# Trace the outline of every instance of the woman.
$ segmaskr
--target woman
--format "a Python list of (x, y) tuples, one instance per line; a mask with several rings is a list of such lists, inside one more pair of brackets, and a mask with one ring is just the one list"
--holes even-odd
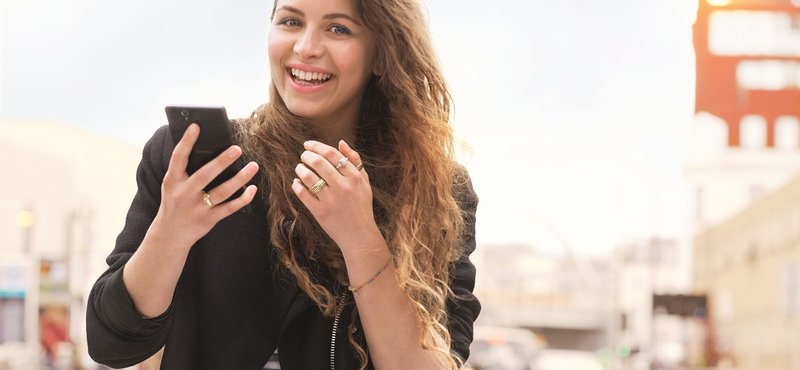
[[(116, 368), (138, 363), (165, 346), (161, 368), (261, 369), (277, 348), (282, 369), (431, 369), (458, 368), (468, 356), (473, 323), (481, 307), (472, 294), (475, 271), (467, 256), (474, 250), (474, 219), (477, 201), (466, 174), (454, 161), (449, 98), (419, 4), (415, 0), (276, 0), (268, 42), (272, 80), (270, 102), (257, 109), (249, 119), (236, 122), (239, 143), (189, 177), (185, 171), (188, 154), (200, 130), (193, 124), (174, 149), (166, 127), (159, 130), (145, 147), (137, 177), (139, 188), (114, 251), (108, 258), (109, 267), (92, 289), (87, 319), (90, 353), (95, 360)], [(242, 155), (250, 161), (235, 177), (205, 194), (203, 186)], [(254, 183), (237, 199), (217, 204), (253, 179)]]

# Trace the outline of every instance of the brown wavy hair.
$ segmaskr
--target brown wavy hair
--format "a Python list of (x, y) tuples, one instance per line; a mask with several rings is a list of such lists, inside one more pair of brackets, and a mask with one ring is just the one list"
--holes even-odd
[[(450, 124), (452, 103), (431, 39), (422, 5), (416, 0), (355, 0), (362, 21), (376, 39), (376, 63), (383, 72), (369, 80), (362, 102), (356, 142), (350, 144), (360, 154), (371, 181), (376, 221), (393, 256), (396, 275), (425, 329), (419, 343), (425, 348), (440, 353), (453, 368), (461, 366), (459, 357), (436, 348), (433, 332), (440, 333), (449, 348), (451, 340), (447, 326), (446, 303), (449, 296), (450, 270), (458, 256), (463, 219), (457, 202), (459, 183), (466, 179), (455, 159), (453, 130)], [(273, 83), (270, 88), (270, 101), (256, 109), (248, 120), (241, 121), (240, 140), (247, 156), (261, 164), (262, 178), (261, 194), (268, 205), (268, 220), (272, 243), (283, 268), (292, 274), (300, 287), (318, 306), (325, 315), (333, 316), (337, 307), (337, 292), (326, 289), (325, 275), (344, 286), (349, 285), (343, 255), (290, 188), (296, 165), (303, 150), (303, 142), (320, 136), (308, 121), (291, 113), (285, 105)], [(367, 352), (352, 337), (352, 330), (348, 330), (349, 338), (361, 360), (361, 370), (367, 366)], [(356, 325), (358, 310), (354, 310), (351, 326)]]

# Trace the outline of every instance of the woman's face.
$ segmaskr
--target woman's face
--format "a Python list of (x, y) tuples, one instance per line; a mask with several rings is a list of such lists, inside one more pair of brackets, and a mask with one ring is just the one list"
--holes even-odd
[(367, 81), (374, 72), (375, 47), (371, 32), (364, 25), (358, 14), (354, 0), (278, 0), (269, 35), (269, 56), (272, 79), (280, 95), (292, 113), (320, 124), (354, 124), (359, 115), (360, 103)]

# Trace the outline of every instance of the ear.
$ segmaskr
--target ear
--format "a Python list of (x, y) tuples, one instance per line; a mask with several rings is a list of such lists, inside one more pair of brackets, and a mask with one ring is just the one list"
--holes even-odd
[(374, 64), (372, 73), (378, 77), (382, 76), (382, 75), (385, 70), (384, 61), (383, 63), (383, 58), (381, 58), (381, 54), (382, 54), (379, 49), (375, 49), (375, 62)]

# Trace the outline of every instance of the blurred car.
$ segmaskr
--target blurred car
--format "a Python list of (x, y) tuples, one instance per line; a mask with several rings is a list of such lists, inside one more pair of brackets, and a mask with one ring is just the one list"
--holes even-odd
[(538, 370), (535, 361), (536, 355), (544, 346), (543, 341), (534, 333), (528, 330), (516, 328), (475, 326), (474, 331), (474, 340), (470, 347), (470, 357), (466, 364), (470, 368), (478, 370)]
[(604, 370), (604, 367), (595, 353), (582, 351), (568, 350), (547, 349), (539, 352), (536, 358), (536, 362), (537, 370)]

